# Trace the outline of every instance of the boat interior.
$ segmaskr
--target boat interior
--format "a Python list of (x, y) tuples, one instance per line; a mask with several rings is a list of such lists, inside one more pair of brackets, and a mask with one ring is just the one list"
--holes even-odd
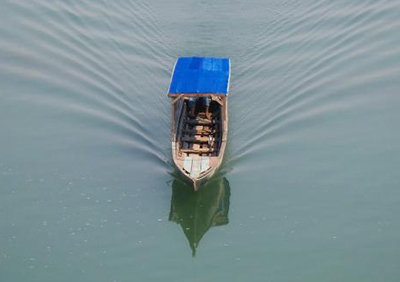
[(205, 98), (201, 97), (196, 99), (194, 105), (191, 105), (188, 98), (185, 98), (183, 111), (181, 119), (180, 129), (178, 133), (179, 155), (185, 157), (195, 156), (206, 157), (217, 157), (220, 151), (222, 130), (221, 125), (221, 106), (218, 102), (211, 100), (208, 110), (206, 105)]

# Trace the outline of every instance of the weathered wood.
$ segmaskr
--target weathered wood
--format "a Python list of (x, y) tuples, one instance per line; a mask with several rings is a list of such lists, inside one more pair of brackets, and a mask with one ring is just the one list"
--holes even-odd
[(187, 124), (194, 125), (200, 125), (211, 126), (215, 126), (216, 124), (216, 123), (209, 121), (196, 120), (192, 119), (187, 119), (186, 122)]
[(190, 129), (187, 129), (183, 130), (184, 135), (185, 134), (194, 135), (200, 135), (209, 136), (213, 134), (214, 133), (210, 130), (206, 130), (204, 129), (202, 130)]
[(193, 143), (192, 148), (193, 150), (197, 150), (197, 151), (201, 149), (200, 145), (195, 143)]
[(200, 143), (208, 143), (210, 141), (209, 137), (203, 136), (205, 137), (194, 135), (196, 136), (188, 136), (182, 137), (182, 141), (187, 142), (191, 142), (195, 143), (193, 142)]
[(180, 150), (184, 153), (188, 153), (199, 154), (209, 153), (213, 152), (213, 151), (207, 148), (202, 148), (198, 150), (186, 149), (184, 149)]
[[(196, 110), (196, 116), (189, 117), (191, 111), (187, 107), (187, 103), (185, 101), (189, 95), (183, 94), (183, 98), (184, 107), (181, 107), (182, 113), (177, 113), (179, 103), (172, 104), (171, 110), (172, 124), (180, 124), (172, 128), (172, 136), (174, 136), (172, 145), (173, 149), (173, 156), (174, 162), (181, 172), (196, 185), (208, 178), (215, 172), (221, 163), (226, 146), (227, 130), (227, 103), (226, 96), (221, 96), (213, 97), (210, 108), (212, 109), (211, 116), (211, 120), (206, 120), (204, 109), (202, 104), (195, 106), (200, 108)], [(205, 171), (201, 164), (199, 173), (193, 173), (191, 168), (188, 172), (188, 164), (184, 169), (184, 161), (187, 165), (190, 160), (194, 162), (203, 157), (208, 158), (209, 166)], [(194, 97), (204, 97), (204, 94)], [(172, 97), (179, 100), (177, 95)]]

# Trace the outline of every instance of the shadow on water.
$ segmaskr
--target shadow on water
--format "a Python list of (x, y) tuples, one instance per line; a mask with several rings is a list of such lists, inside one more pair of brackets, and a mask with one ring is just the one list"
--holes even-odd
[(229, 222), (228, 217), (230, 198), (230, 188), (228, 180), (223, 176), (214, 180), (204, 186), (197, 192), (193, 192), (192, 188), (180, 180), (175, 179), (172, 184), (172, 193), (171, 206), (169, 220), (174, 222), (180, 225), (188, 241), (192, 251), (192, 256), (195, 256), (197, 248), (201, 239), (204, 235), (211, 227), (225, 225)]

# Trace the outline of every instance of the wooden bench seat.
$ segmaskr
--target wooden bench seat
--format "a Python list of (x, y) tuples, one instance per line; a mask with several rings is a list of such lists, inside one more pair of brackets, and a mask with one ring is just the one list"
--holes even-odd
[(206, 129), (196, 130), (198, 129), (185, 129), (181, 132), (183, 132), (183, 134), (194, 135), (203, 135), (208, 136), (213, 134), (212, 130)]
[(181, 149), (181, 152), (186, 153), (201, 154), (208, 153), (212, 153), (213, 151), (212, 149), (206, 148), (201, 148), (197, 150), (189, 149)]
[(181, 138), (181, 141), (185, 142), (196, 143), (208, 143), (209, 141), (209, 137), (205, 136), (200, 136), (196, 135), (194, 136), (185, 136)]
[(191, 119), (187, 119), (186, 122), (187, 124), (192, 125), (198, 125), (213, 126), (217, 124), (211, 121), (199, 120)]

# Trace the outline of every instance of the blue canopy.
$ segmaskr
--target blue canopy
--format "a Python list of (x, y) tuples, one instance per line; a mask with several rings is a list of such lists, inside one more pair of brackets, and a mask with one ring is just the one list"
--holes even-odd
[(228, 92), (230, 73), (230, 62), (228, 58), (195, 57), (182, 57), (177, 60), (174, 70), (170, 86), (169, 93), (172, 94), (208, 93), (219, 94), (227, 94)]

